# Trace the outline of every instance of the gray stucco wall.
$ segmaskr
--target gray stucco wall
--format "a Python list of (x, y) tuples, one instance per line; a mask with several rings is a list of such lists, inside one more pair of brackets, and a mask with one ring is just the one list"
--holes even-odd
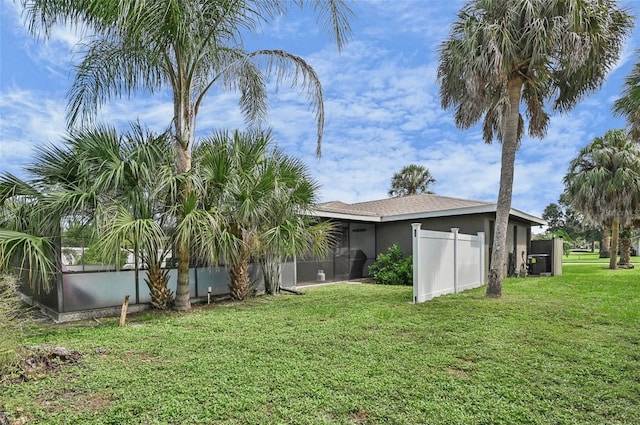
[[(379, 223), (376, 229), (376, 248), (377, 254), (384, 252), (396, 242), (407, 256), (412, 254), (412, 244), (411, 223), (422, 223), (422, 229), (429, 230), (448, 232), (453, 228), (459, 228), (460, 233), (475, 235), (479, 232), (484, 232), (486, 244), (485, 249), (485, 270), (489, 271), (490, 251), (489, 247), (493, 244), (491, 230), (491, 223), (496, 217), (492, 214), (467, 215), (395, 222)], [(522, 261), (522, 254), (524, 250), (525, 260), (528, 253), (528, 241), (530, 225), (510, 219), (508, 227), (507, 244), (507, 254), (514, 251), (514, 229), (517, 235), (517, 246), (516, 271)], [(504, 266), (505, 274), (507, 271), (507, 262)]]
[(507, 239), (507, 253), (511, 253), (514, 252), (514, 230), (517, 236), (515, 241), (516, 243), (516, 271), (520, 268), (523, 261), (523, 251), (524, 253), (524, 259), (525, 265), (527, 256), (529, 254), (528, 249), (529, 242), (528, 240), (527, 229), (529, 229), (529, 225), (528, 225), (511, 220), (509, 223)]
[(488, 233), (488, 217), (484, 215), (467, 215), (465, 216), (441, 217), (428, 219), (383, 223), (378, 223), (376, 231), (376, 246), (377, 254), (384, 252), (395, 243), (399, 245), (405, 255), (411, 255), (412, 249), (412, 244), (411, 223), (422, 223), (422, 229), (447, 232), (456, 227), (460, 229), (460, 233), (471, 234), (475, 235), (478, 232), (483, 231)]

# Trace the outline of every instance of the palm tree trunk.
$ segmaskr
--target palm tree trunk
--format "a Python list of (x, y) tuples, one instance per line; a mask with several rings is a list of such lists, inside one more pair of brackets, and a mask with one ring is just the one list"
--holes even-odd
[(237, 258), (235, 259), (234, 263), (230, 265), (229, 271), (230, 285), (229, 285), (231, 297), (236, 300), (244, 300), (249, 294), (250, 289), (248, 268), (250, 255), (247, 249), (243, 247)]
[(273, 295), (278, 295), (280, 287), (279, 283), (280, 279), (280, 267), (281, 259), (277, 256), (267, 255), (261, 260), (261, 265), (263, 273), (266, 294)]
[(609, 269), (617, 269), (617, 253), (619, 241), (619, 218), (613, 218), (611, 225), (612, 234), (611, 239), (611, 243), (610, 262)]
[(609, 227), (606, 222), (603, 226), (602, 235), (602, 239), (601, 243), (600, 248), (599, 258), (610, 258), (610, 247), (611, 241), (609, 231)]
[(191, 308), (190, 300), (189, 269), (190, 255), (188, 247), (183, 247), (177, 246), (176, 250), (177, 252), (177, 270), (178, 268), (177, 279), (176, 294), (174, 304), (174, 308), (179, 311), (183, 310), (187, 310)]
[[(191, 144), (195, 123), (193, 119), (192, 109), (189, 103), (190, 97), (189, 91), (185, 93), (181, 90), (176, 90), (177, 94), (184, 94), (182, 96), (178, 95), (174, 98), (174, 109), (175, 131), (174, 149), (176, 156), (176, 170), (178, 174), (186, 173), (191, 170)], [(178, 271), (176, 293), (174, 305), (176, 310), (187, 310), (191, 308), (190, 300), (189, 279), (190, 249), (189, 242), (176, 245), (176, 252), (178, 260)], [(178, 202), (183, 203), (187, 199), (191, 192), (191, 188), (187, 182), (183, 182), (180, 189)]]
[(173, 296), (172, 292), (168, 287), (169, 276), (168, 275), (168, 270), (164, 270), (160, 267), (160, 263), (156, 261), (153, 261), (148, 264), (147, 277), (145, 281), (149, 290), (152, 305), (156, 308), (164, 310), (169, 308), (171, 304)]
[(506, 260), (506, 250), (508, 223), (511, 206), (515, 160), (516, 153), (518, 146), (518, 130), (520, 119), (519, 107), (521, 95), (522, 82), (521, 78), (514, 78), (508, 82), (510, 110), (502, 144), (501, 170), (500, 185), (496, 212), (495, 231), (486, 296), (497, 298), (501, 296), (501, 285), (504, 275)]
[(631, 239), (630, 240), (631, 235), (631, 231), (625, 228), (620, 234), (620, 259), (618, 265), (629, 267), (630, 263)]
[[(174, 305), (176, 310), (187, 310), (191, 308), (190, 299), (189, 268), (190, 262), (190, 247), (188, 241), (176, 244), (176, 255), (178, 259), (177, 269), (178, 268), (176, 293)], [(189, 171), (191, 167), (191, 157), (190, 152), (180, 149), (176, 149), (179, 153), (176, 158), (177, 172), (181, 173)], [(183, 182), (180, 191), (180, 199), (177, 201), (183, 203), (188, 196), (191, 189), (187, 182)]]

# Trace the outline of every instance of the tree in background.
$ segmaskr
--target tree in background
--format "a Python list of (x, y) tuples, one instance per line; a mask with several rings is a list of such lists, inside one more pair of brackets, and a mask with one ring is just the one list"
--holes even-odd
[(610, 130), (602, 137), (597, 137), (588, 145), (581, 150), (579, 154), (570, 164), (569, 170), (564, 179), (565, 191), (572, 205), (594, 224), (606, 223), (610, 226), (612, 235), (610, 269), (616, 269), (616, 251), (618, 246), (620, 226), (630, 224), (640, 209), (640, 144), (633, 142), (625, 130)]
[[(622, 96), (614, 103), (613, 110), (616, 115), (625, 117), (631, 135), (634, 140), (640, 142), (640, 61), (637, 61), (634, 65), (629, 75), (626, 77), (623, 88)], [(637, 56), (640, 51), (636, 51)]]
[[(324, 121), (324, 111), (321, 86), (315, 71), (301, 58), (281, 50), (263, 50), (248, 52), (244, 50), (243, 41), (245, 33), (259, 33), (261, 25), (284, 14), (294, 5), (301, 7), (310, 3), (319, 15), (322, 25), (334, 34), (340, 50), (350, 33), (348, 18), (352, 13), (343, 0), (287, 1), (278, 0), (166, 1), (149, 2), (141, 0), (22, 0), (30, 32), (36, 35), (48, 36), (53, 26), (59, 23), (75, 25), (89, 36), (82, 41), (82, 59), (76, 69), (75, 80), (70, 90), (69, 122), (85, 124), (96, 114), (98, 107), (108, 100), (139, 91), (153, 93), (166, 88), (172, 95), (173, 118), (170, 124), (176, 174), (188, 173), (191, 168), (191, 152), (195, 137), (197, 116), (205, 97), (215, 86), (241, 92), (240, 106), (248, 122), (260, 122), (266, 115), (267, 80), (273, 75), (279, 83), (289, 81), (302, 86), (316, 113), (318, 134), (317, 149), (319, 155)], [(190, 308), (189, 285), (190, 241), (187, 237), (175, 247), (178, 261), (178, 279), (175, 308), (181, 310)], [(193, 203), (189, 179), (183, 179), (178, 192), (178, 212), (188, 211)], [(182, 221), (187, 217), (179, 216), (177, 221)]]
[(432, 194), (433, 192), (429, 190), (429, 186), (437, 183), (427, 168), (423, 166), (415, 164), (411, 164), (404, 167), (398, 172), (393, 175), (391, 182), (391, 188), (388, 193), (390, 197), (398, 197), (423, 193)]
[(542, 218), (547, 222), (547, 227), (549, 232), (555, 232), (559, 230), (564, 230), (565, 224), (565, 214), (563, 210), (559, 205), (555, 203), (551, 203), (545, 208), (542, 214)]
[(601, 86), (606, 74), (617, 61), (624, 40), (633, 26), (633, 18), (612, 0), (585, 2), (574, 0), (560, 2), (543, 0), (471, 0), (462, 9), (452, 27), (449, 39), (441, 44), (438, 78), (441, 85), (440, 92), (443, 108), (454, 108), (456, 126), (466, 129), (483, 119), (483, 138), (487, 144), (495, 138), (502, 143), (500, 186), (497, 203), (494, 239), (486, 296), (499, 297), (506, 263), (507, 232), (512, 194), (515, 156), (525, 129), (525, 121), (520, 112), (520, 104), (524, 103), (529, 136), (541, 138), (546, 135), (549, 117), (543, 106), (550, 103), (556, 111), (568, 111), (583, 97)]
[[(572, 241), (573, 243), (590, 242), (592, 252), (595, 251), (595, 241), (599, 241), (602, 236), (602, 232), (600, 228), (586, 223), (583, 216), (569, 204), (567, 194), (561, 194), (558, 203), (551, 203), (543, 211), (542, 218), (546, 220), (548, 224), (547, 231), (552, 234), (561, 234), (566, 235), (565, 241)], [(602, 253), (603, 248), (602, 243), (600, 247)]]
[(627, 268), (631, 268), (635, 267), (630, 263), (631, 245), (631, 240), (632, 232), (630, 227), (626, 227), (620, 230), (620, 259), (617, 265)]

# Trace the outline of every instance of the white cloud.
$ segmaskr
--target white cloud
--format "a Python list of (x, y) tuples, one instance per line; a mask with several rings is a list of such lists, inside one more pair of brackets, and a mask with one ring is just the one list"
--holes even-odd
[[(456, 129), (451, 111), (441, 110), (436, 77), (438, 43), (448, 36), (449, 26), (465, 0), (439, 2), (416, 0), (377, 0), (355, 3), (354, 38), (340, 54), (328, 36), (317, 28), (315, 17), (306, 12), (276, 19), (274, 25), (264, 27), (258, 36), (247, 36), (251, 48), (283, 48), (303, 57), (317, 72), (324, 87), (326, 116), (322, 158), (315, 158), (316, 136), (315, 118), (303, 94), (296, 88), (281, 87), (278, 93), (271, 87), (269, 101), (271, 109), (266, 125), (273, 127), (276, 141), (287, 153), (302, 158), (322, 185), (320, 199), (356, 202), (386, 197), (392, 175), (406, 165), (416, 163), (427, 166), (437, 180), (434, 190), (437, 194), (496, 202), (500, 173), (500, 144), (485, 145), (478, 127), (463, 131)], [(515, 172), (513, 207), (539, 215), (547, 204), (557, 200), (568, 163), (582, 146), (614, 124), (609, 108), (630, 65), (633, 49), (639, 40), (637, 31), (624, 51), (603, 92), (589, 97), (568, 114), (553, 116), (546, 137), (542, 141), (525, 138), (518, 154)], [(27, 87), (3, 87), (0, 100), (2, 126), (0, 150), (0, 170), (13, 170), (32, 154), (32, 148), (48, 141), (57, 142), (65, 129), (65, 100), (62, 94), (71, 84), (70, 64), (78, 37), (70, 28), (56, 27), (48, 43), (36, 42), (27, 37), (24, 29), (15, 27), (16, 39), (42, 68), (42, 78), (56, 83), (49, 90)], [(167, 91), (159, 91), (152, 97), (141, 93), (130, 99), (117, 99), (102, 107), (97, 121), (123, 127), (136, 118), (157, 131), (167, 129), (173, 113), (171, 100)], [(207, 96), (198, 117), (198, 136), (206, 136), (213, 130), (242, 128), (246, 126), (237, 105), (240, 94), (214, 90)], [(20, 22), (19, 10), (13, 2), (2, 0), (3, 10), (11, 14), (11, 18), (2, 17), (2, 22)]]
[(64, 120), (65, 103), (45, 97), (43, 93), (23, 90), (14, 88), (4, 91), (0, 97), (0, 109), (2, 113), (0, 117), (0, 170), (5, 170), (16, 174), (20, 173), (21, 166), (31, 160), (35, 147), (58, 141), (65, 131)]

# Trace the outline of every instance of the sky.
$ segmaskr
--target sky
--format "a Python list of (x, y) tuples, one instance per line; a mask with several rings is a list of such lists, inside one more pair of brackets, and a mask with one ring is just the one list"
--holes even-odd
[[(301, 57), (315, 69), (324, 87), (325, 125), (321, 158), (315, 157), (316, 131), (314, 114), (301, 89), (284, 86), (269, 91), (269, 114), (265, 125), (272, 127), (276, 144), (289, 155), (302, 159), (320, 185), (319, 201), (359, 202), (386, 198), (393, 174), (410, 163), (426, 166), (437, 181), (431, 189), (439, 195), (496, 203), (500, 177), (500, 143), (484, 144), (479, 125), (463, 131), (455, 126), (452, 110), (442, 110), (436, 75), (439, 45), (448, 37), (450, 26), (464, 2), (460, 0), (361, 0), (353, 3), (352, 37), (341, 53), (329, 35), (320, 29), (312, 10), (295, 11), (264, 26), (257, 34), (246, 35), (245, 46), (249, 49), (282, 49)], [(0, 0), (0, 172), (9, 172), (25, 178), (23, 166), (31, 162), (35, 147), (60, 143), (66, 131), (67, 92), (74, 79), (74, 65), (80, 57), (76, 46), (82, 36), (69, 28), (57, 27), (48, 41), (38, 40), (27, 34), (18, 5), (10, 0)], [(601, 90), (585, 98), (568, 114), (553, 114), (545, 139), (524, 138), (516, 158), (512, 207), (539, 217), (549, 203), (556, 202), (563, 189), (562, 181), (569, 163), (583, 146), (610, 129), (624, 127), (624, 120), (611, 115), (611, 105), (619, 97), (624, 79), (636, 59), (634, 50), (640, 48), (640, 29), (636, 28), (626, 43), (619, 61), (610, 72)], [(132, 121), (138, 120), (156, 131), (164, 131), (172, 120), (171, 94), (160, 91), (151, 96), (144, 94), (111, 101), (100, 108), (96, 121), (123, 129)], [(197, 137), (205, 137), (216, 130), (247, 128), (238, 107), (239, 94), (219, 89), (209, 93), (198, 116)], [(633, 15), (640, 16), (640, 0), (621, 1)]]

